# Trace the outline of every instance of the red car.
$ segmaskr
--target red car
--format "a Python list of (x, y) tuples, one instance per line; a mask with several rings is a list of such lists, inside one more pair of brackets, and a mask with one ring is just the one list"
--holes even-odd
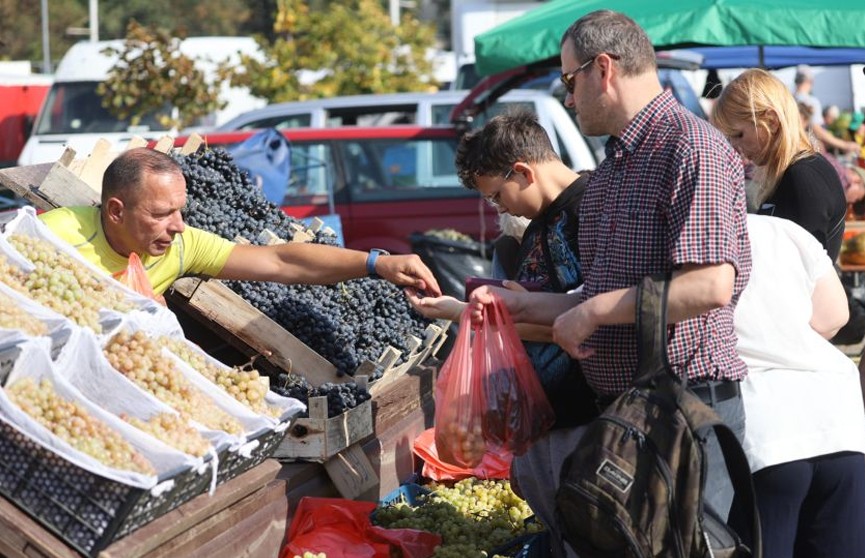
[[(483, 201), (477, 192), (461, 186), (456, 174), (454, 156), (458, 140), (457, 132), (451, 128), (424, 128), (414, 126), (356, 127), (303, 129), (299, 128), (279, 130), (290, 144), (290, 176), (280, 203), (285, 213), (298, 218), (338, 214), (346, 247), (358, 249), (383, 248), (395, 253), (411, 253), (410, 234), (435, 229), (454, 229), (477, 240), (490, 240), (498, 233), (496, 211)], [(204, 134), (205, 140), (209, 146), (227, 146), (239, 143), (254, 135), (255, 131)], [(182, 146), (187, 138), (176, 139), (175, 145)]]

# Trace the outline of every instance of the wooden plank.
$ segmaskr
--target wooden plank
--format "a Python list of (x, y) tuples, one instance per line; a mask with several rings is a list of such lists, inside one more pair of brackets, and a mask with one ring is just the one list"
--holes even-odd
[(166, 135), (160, 138), (157, 142), (153, 149), (160, 152), (167, 153), (173, 148), (174, 144), (174, 138)]
[(180, 155), (185, 156), (196, 152), (203, 142), (203, 138), (198, 132), (193, 132), (188, 138), (180, 150)]
[(355, 444), (342, 451), (324, 463), (325, 468), (341, 496), (348, 499), (354, 499), (372, 488), (378, 486), (379, 478), (369, 459), (359, 445)]
[(138, 148), (145, 147), (150, 143), (145, 138), (136, 135), (131, 138), (124, 149), (127, 150)]
[[(221, 515), (222, 529), (226, 528), (245, 515), (235, 504), (262, 489), (275, 479), (280, 469), (279, 463), (269, 458), (261, 464), (219, 486), (213, 496), (203, 494), (149, 523), (110, 545), (99, 554), (100, 558), (134, 558), (145, 556), (186, 532), (199, 533), (210, 523), (213, 517)], [(225, 516), (234, 517), (235, 521), (227, 521)], [(236, 537), (243, 534), (235, 532)]]
[(60, 539), (5, 498), (0, 497), (0, 556), (12, 558), (80, 558), (80, 554), (68, 546)]
[(37, 190), (40, 196), (52, 201), (55, 205), (60, 207), (90, 205), (97, 206), (100, 202), (100, 195), (62, 164), (56, 163), (51, 169)]
[(83, 163), (81, 170), (77, 174), (82, 181), (92, 188), (95, 192), (101, 196), (102, 186), (102, 179), (107, 166), (111, 163), (115, 156), (111, 151), (113, 145), (107, 140), (101, 137), (95, 145), (91, 153)]
[(300, 374), (315, 386), (328, 382), (343, 382), (352, 379), (348, 377), (341, 378), (337, 376), (335, 366), (329, 362), (275, 322), (263, 314), (222, 283), (215, 280), (202, 281), (183, 305), (197, 314), (199, 318), (210, 327), (218, 326), (242, 343), (254, 353), (264, 356), (266, 360), (279, 369), (287, 372)]
[(55, 163), (43, 163), (45, 164), (32, 165), (0, 169), (0, 186), (9, 190), (18, 196), (26, 199), (38, 209), (49, 210), (54, 208), (58, 205), (42, 197), (38, 192), (38, 188), (53, 167)]

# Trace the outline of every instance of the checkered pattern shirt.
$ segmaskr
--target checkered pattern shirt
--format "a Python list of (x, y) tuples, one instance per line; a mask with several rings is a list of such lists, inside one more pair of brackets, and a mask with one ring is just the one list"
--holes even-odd
[[(676, 324), (670, 329), (668, 351), (670, 363), (679, 376), (686, 370), (689, 379), (742, 379), (748, 370), (737, 354), (733, 317), (735, 305), (747, 282), (751, 267), (750, 247), (747, 233), (743, 170), (740, 158), (717, 130), (682, 107), (669, 92), (664, 92), (649, 103), (618, 137), (610, 137), (606, 146), (606, 158), (589, 180), (580, 211), (579, 249), (583, 260), (585, 283), (581, 300), (606, 292), (636, 285), (647, 275), (674, 271), (684, 264), (732, 264), (737, 270), (732, 304)], [(637, 336), (634, 324), (599, 328), (585, 343), (595, 349), (595, 355), (583, 361), (584, 374), (596, 393), (613, 396), (629, 388), (637, 365)]]

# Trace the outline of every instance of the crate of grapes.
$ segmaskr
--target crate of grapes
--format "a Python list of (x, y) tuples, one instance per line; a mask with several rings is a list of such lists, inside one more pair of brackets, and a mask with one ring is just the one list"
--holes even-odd
[[(308, 408), (309, 416), (295, 419), (284, 438), (274, 452), (274, 457), (288, 461), (297, 460), (302, 461), (325, 462), (338, 453), (373, 434), (372, 400), (368, 398), (356, 406), (346, 409), (333, 409), (339, 413), (330, 411), (327, 396), (309, 397)], [(356, 378), (359, 390), (366, 391), (366, 379), (363, 375)]]
[(233, 449), (226, 449), (220, 452), (217, 474), (217, 484), (221, 484), (260, 464), (273, 455), (286, 436), (291, 421), (286, 421), (253, 437), (245, 444), (239, 448)]
[(206, 464), (181, 453), (152, 438), (86, 399), (56, 371), (44, 344), (31, 343), (22, 345), (11, 374), (0, 392), (0, 493), (82, 553), (93, 555), (113, 541), (138, 528), (206, 490), (211, 478)]
[(190, 469), (163, 480), (162, 486), (168, 489), (162, 492), (134, 487), (93, 473), (64, 458), (38, 443), (6, 421), (0, 419), (0, 494), (5, 497), (83, 554), (93, 556), (114, 541), (137, 529), (205, 491), (209, 481), (209, 476)]

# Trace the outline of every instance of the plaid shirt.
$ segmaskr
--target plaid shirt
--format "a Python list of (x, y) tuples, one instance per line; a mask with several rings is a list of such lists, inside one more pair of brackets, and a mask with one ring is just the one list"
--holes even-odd
[[(750, 247), (747, 233), (743, 170), (740, 157), (717, 130), (682, 107), (667, 91), (651, 101), (624, 130), (621, 137), (610, 137), (606, 146), (606, 158), (591, 177), (580, 210), (579, 247), (584, 268), (585, 283), (581, 301), (601, 293), (637, 285), (647, 275), (672, 271), (685, 264), (707, 265), (730, 262), (737, 270), (732, 301), (729, 305), (677, 324), (669, 332), (668, 360), (678, 374), (685, 370), (689, 379), (742, 379), (747, 373), (746, 366), (737, 355), (733, 318), (735, 305), (748, 280), (751, 267)], [(615, 395), (628, 389), (637, 366), (637, 337), (634, 324), (599, 328), (585, 343), (596, 350), (595, 355), (583, 361), (583, 370), (590, 385), (601, 395)]]

